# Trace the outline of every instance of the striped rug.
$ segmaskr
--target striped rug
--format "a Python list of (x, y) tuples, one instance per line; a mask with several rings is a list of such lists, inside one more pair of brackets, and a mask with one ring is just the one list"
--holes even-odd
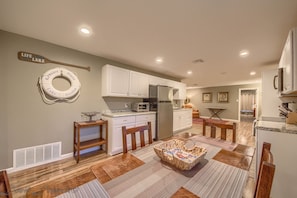
[(200, 142), (212, 145), (229, 151), (233, 151), (238, 145), (239, 144), (235, 143), (219, 139), (209, 137), (198, 135), (197, 135), (190, 138), (191, 140)]
[(99, 181), (95, 179), (82, 185), (70, 190), (69, 191), (58, 196), (56, 197), (59, 198), (109, 198), (110, 196), (99, 182)]
[(200, 197), (211, 198), (216, 198), (220, 197), (229, 198), (241, 198), (246, 181), (248, 176), (248, 171), (225, 164), (222, 163), (215, 160), (210, 160), (208, 164), (202, 169), (204, 170), (199, 172), (183, 186), (185, 188), (191, 192), (200, 196)]

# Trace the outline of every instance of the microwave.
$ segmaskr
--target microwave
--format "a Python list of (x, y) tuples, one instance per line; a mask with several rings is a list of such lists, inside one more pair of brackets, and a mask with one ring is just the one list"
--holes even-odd
[(139, 103), (134, 103), (132, 107), (132, 111), (141, 112), (145, 112), (149, 111), (149, 103), (147, 102), (141, 102)]

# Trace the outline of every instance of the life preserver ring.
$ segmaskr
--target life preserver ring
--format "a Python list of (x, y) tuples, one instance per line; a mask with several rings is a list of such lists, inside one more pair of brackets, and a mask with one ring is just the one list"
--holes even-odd
[[(54, 99), (53, 100), (57, 101), (58, 100), (62, 101), (66, 101), (69, 99), (76, 98), (78, 97), (81, 85), (78, 78), (77, 77), (74, 73), (64, 68), (55, 68), (47, 71), (39, 78), (39, 85), (42, 92), (43, 92)], [(69, 81), (70, 85), (70, 86), (67, 90), (61, 91), (62, 90), (57, 90), (53, 85), (53, 80), (58, 77), (63, 78), (64, 78)]]

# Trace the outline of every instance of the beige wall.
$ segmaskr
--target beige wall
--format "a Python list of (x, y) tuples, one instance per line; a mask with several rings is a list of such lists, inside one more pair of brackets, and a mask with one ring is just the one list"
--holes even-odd
[[(197, 108), (200, 112), (200, 116), (203, 116), (208, 117), (211, 115), (209, 110), (206, 108), (210, 107), (214, 107), (226, 109), (219, 114), (220, 117), (224, 119), (237, 120), (239, 120), (238, 114), (239, 110), (238, 104), (239, 98), (239, 91), (240, 89), (251, 88), (258, 88), (259, 104), (261, 104), (261, 84), (250, 84), (248, 85), (240, 85), (230, 86), (212, 87), (206, 88), (188, 89), (187, 92), (187, 97), (189, 97), (191, 102), (194, 106), (194, 108)], [(219, 103), (217, 100), (217, 96), (218, 92), (228, 92), (229, 94), (229, 102), (225, 103)], [(205, 93), (212, 93), (212, 102), (208, 103), (206, 103), (202, 102), (202, 94)]]
[(0, 44), (1, 42), (0, 48), (0, 89), (2, 93), (0, 95), (0, 169), (6, 167), (8, 156), (7, 149), (8, 144), (7, 141), (6, 124), (5, 126), (6, 120), (6, 115), (5, 117), (6, 111), (6, 94), (3, 90), (5, 89), (6, 76), (5, 73), (6, 67), (5, 67), (7, 60), (7, 52), (4, 47), (1, 47), (2, 46), (4, 41), (2, 38), (1, 30), (0, 32)]
[[(1, 92), (0, 103), (0, 130), (1, 134), (0, 141), (0, 169), (12, 167), (13, 150), (15, 149), (33, 146), (60, 141), (62, 142), (62, 154), (72, 153), (73, 144), (73, 121), (77, 121), (81, 120), (81, 112), (88, 111), (100, 111), (108, 109), (110, 107), (121, 108), (122, 103), (129, 102), (133, 100), (124, 98), (120, 99), (104, 98), (101, 97), (101, 67), (107, 63), (122, 67), (133, 69), (138, 71), (142, 71), (134, 67), (66, 48), (41, 41), (2, 31), (0, 31), (0, 61), (0, 88)], [(40, 76), (48, 70), (57, 67), (65, 67), (54, 64), (39, 64), (21, 61), (17, 57), (18, 51), (26, 51), (42, 55), (50, 59), (72, 64), (92, 67), (90, 72), (85, 70), (64, 66), (69, 70), (76, 73), (81, 83), (81, 94), (77, 101), (73, 103), (58, 103), (51, 105), (46, 104), (43, 102), (37, 87), (37, 81)], [(157, 74), (159, 77), (163, 74)]]

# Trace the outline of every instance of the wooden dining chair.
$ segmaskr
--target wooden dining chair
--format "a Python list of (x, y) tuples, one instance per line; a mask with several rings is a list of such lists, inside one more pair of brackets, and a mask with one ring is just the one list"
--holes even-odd
[(213, 138), (217, 137), (216, 136), (216, 128), (220, 128), (221, 132), (221, 138), (222, 140), (226, 140), (227, 134), (227, 130), (232, 130), (232, 142), (236, 143), (236, 123), (224, 123), (213, 121), (210, 122), (203, 119), (203, 136), (207, 135), (206, 134), (206, 126), (210, 126), (211, 127), (210, 136)]
[(257, 198), (269, 198), (272, 186), (275, 170), (275, 166), (273, 163), (273, 156), (270, 150), (272, 144), (264, 142), (263, 145), (261, 158), (260, 163), (259, 171), (256, 184), (254, 197)]
[(152, 139), (151, 122), (147, 122), (149, 123), (146, 125), (136, 127), (127, 129), (126, 126), (123, 126), (122, 129), (123, 149), (123, 153), (127, 153), (128, 152), (127, 137), (130, 133), (131, 136), (132, 150), (134, 150), (137, 148), (136, 139), (136, 134), (139, 133), (140, 135), (140, 146), (143, 147), (145, 146), (145, 131), (147, 131), (148, 135), (148, 143), (151, 144), (153, 143)]
[(12, 195), (10, 186), (6, 170), (2, 170), (4, 171), (0, 171), (0, 198), (12, 198)]

